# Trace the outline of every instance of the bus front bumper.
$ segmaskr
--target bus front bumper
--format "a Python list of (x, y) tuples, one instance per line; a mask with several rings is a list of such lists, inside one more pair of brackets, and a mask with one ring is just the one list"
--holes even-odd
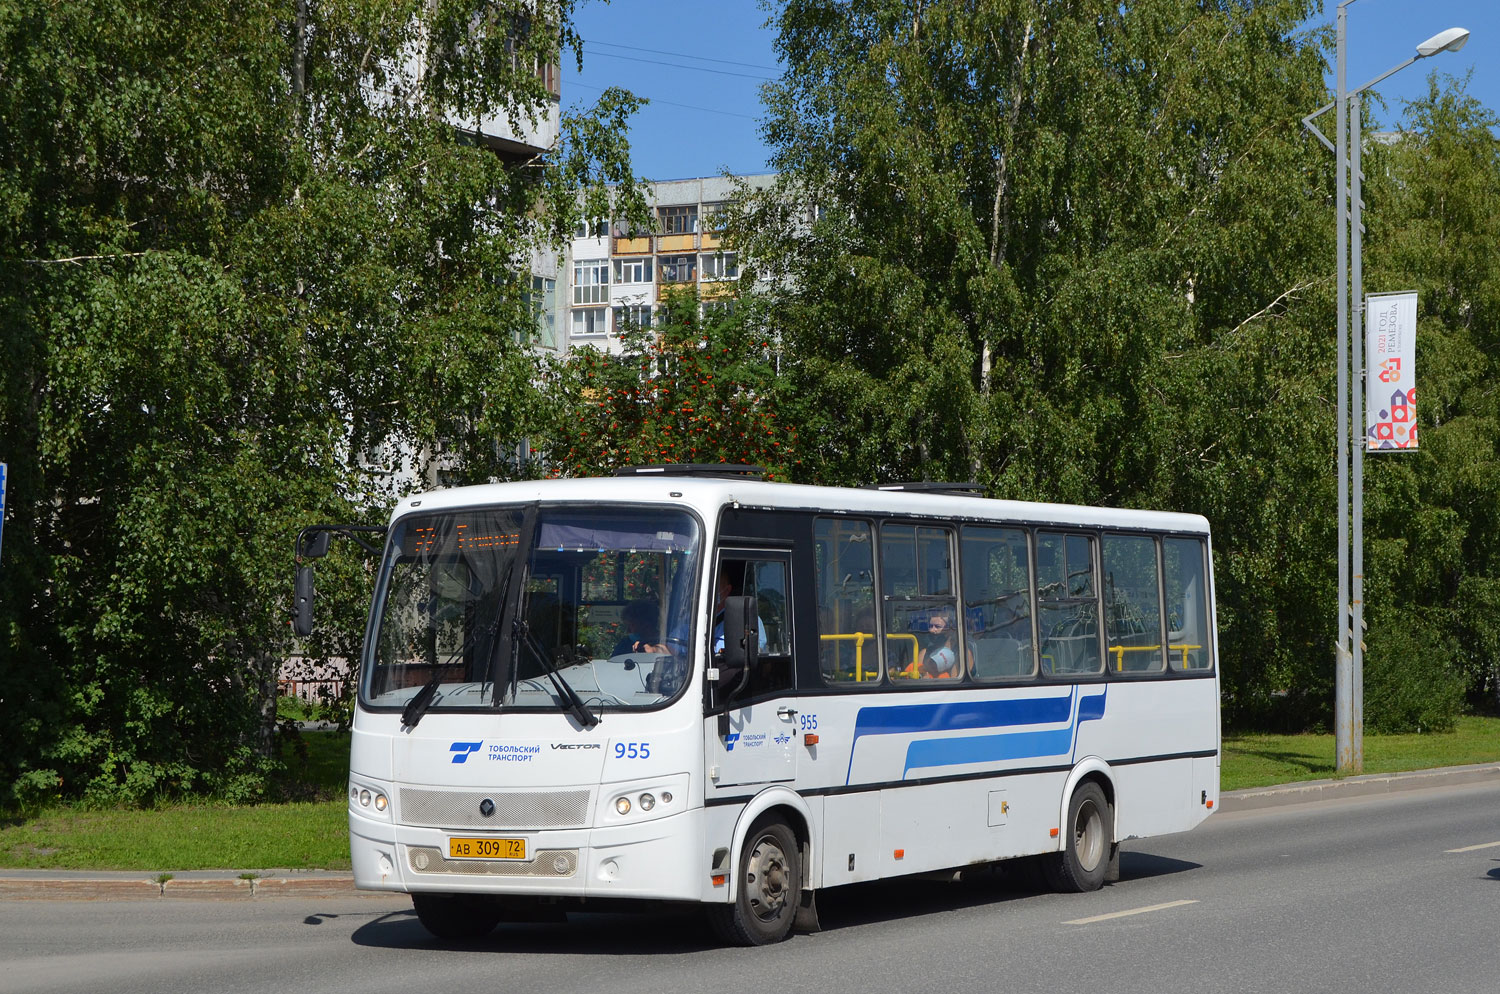
[(708, 867), (691, 855), (704, 852), (702, 808), (632, 824), (577, 829), (503, 833), (499, 837), (525, 840), (525, 859), (453, 859), (449, 854), (450, 838), (488, 837), (494, 834), (398, 826), (349, 812), (351, 853), (355, 884), (358, 889), (403, 892), (460, 892), (564, 898), (616, 898), (695, 901), (701, 899)]

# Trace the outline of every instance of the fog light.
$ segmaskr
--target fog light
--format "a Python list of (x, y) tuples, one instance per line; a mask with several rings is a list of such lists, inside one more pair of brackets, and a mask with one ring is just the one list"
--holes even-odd
[(649, 811), (653, 809), (656, 803), (655, 797), (649, 793), (643, 793), (639, 798), (639, 802), (640, 806), (643, 811)]
[(618, 814), (623, 815), (627, 815), (631, 809), (631, 803), (628, 797), (619, 797), (615, 803), (615, 807)]
[(661, 798), (662, 803), (666, 804), (670, 804), (674, 796), (669, 791), (663, 791)]
[(362, 789), (359, 794), (359, 801), (362, 806), (369, 807), (371, 800), (371, 795), (370, 791)]
[(381, 794), (377, 794), (375, 797), (374, 806), (379, 811), (385, 811), (388, 801), (385, 795)]

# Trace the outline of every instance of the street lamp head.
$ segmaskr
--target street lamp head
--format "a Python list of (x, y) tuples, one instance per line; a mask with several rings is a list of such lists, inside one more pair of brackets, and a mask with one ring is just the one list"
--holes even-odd
[(1458, 27), (1453, 27), (1437, 34), (1418, 45), (1416, 49), (1418, 58), (1424, 58), (1447, 51), (1456, 52), (1463, 48), (1469, 38), (1470, 32), (1466, 29)]

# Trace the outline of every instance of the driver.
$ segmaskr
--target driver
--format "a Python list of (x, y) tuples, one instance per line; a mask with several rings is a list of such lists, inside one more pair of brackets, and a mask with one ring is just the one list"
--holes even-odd
[(660, 638), (658, 622), (660, 611), (658, 603), (650, 598), (627, 603), (621, 613), (624, 624), (624, 633), (611, 652), (612, 657), (633, 653), (665, 653), (669, 650)]

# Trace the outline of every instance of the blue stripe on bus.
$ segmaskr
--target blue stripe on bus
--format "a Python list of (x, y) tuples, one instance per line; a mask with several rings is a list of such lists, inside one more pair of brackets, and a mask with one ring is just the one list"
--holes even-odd
[(1081, 698), (1079, 702), (1078, 717), (1073, 727), (1073, 747), (1071, 759), (1076, 759), (1076, 750), (1077, 736), (1083, 722), (1102, 719), (1104, 714), (1107, 691), (1106, 685), (1099, 694)]
[(964, 764), (1069, 754), (1074, 743), (1079, 722), (1103, 718), (1107, 689), (1078, 700), (1077, 718), (1073, 719), (1073, 702), (1078, 695), (1076, 686), (1063, 696), (861, 708), (856, 718), (846, 784), (851, 782), (854, 751), (861, 736), (961, 730), (1070, 722), (1064, 729), (951, 739), (924, 740), (910, 744), (903, 776), (912, 768)]
[(1073, 695), (1071, 690), (1066, 695), (1056, 697), (952, 702), (944, 703), (861, 708), (856, 719), (854, 738), (856, 742), (863, 735), (908, 733), (928, 731), (972, 729), (1018, 725), (1068, 722), (1071, 712)]
[(903, 780), (910, 769), (965, 765), (1068, 754), (1074, 731), (1072, 726), (1050, 731), (1018, 732), (994, 735), (922, 740), (911, 743), (908, 747), (905, 764), (902, 774)]

